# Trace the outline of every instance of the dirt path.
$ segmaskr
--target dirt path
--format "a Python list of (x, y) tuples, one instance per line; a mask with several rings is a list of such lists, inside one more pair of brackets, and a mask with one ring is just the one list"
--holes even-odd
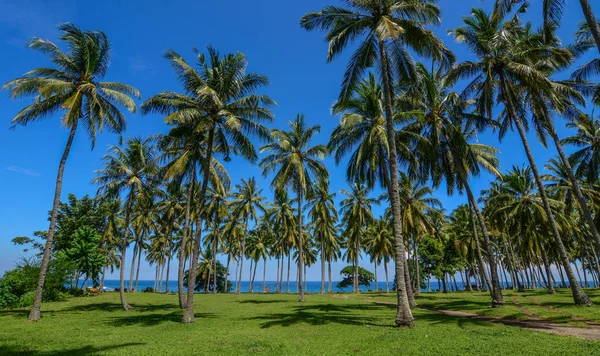
[[(460, 311), (447, 310), (424, 306), (416, 306), (419, 308), (440, 313), (446, 315), (478, 321), (483, 321), (528, 329), (536, 331), (559, 335), (576, 337), (591, 340), (600, 340), (600, 325), (588, 324), (588, 328), (581, 328), (553, 323), (547, 320), (539, 318), (521, 306), (520, 308), (524, 314), (531, 318), (530, 320), (509, 319), (500, 317), (482, 316), (477, 314)], [(376, 301), (367, 301), (375, 304), (396, 305), (394, 302)]]
[(587, 319), (575, 316), (560, 310), (551, 306), (549, 306), (538, 300), (529, 296), (524, 297), (538, 306), (543, 308), (551, 312), (564, 316), (568, 317), (574, 321), (581, 322), (592, 328), (600, 328), (600, 323)]

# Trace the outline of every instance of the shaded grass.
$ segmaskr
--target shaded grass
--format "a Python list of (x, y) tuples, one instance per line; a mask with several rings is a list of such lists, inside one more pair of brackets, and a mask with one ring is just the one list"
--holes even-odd
[[(595, 342), (535, 332), (519, 328), (449, 316), (427, 310), (415, 309), (416, 327), (399, 331), (394, 326), (395, 306), (365, 302), (355, 299), (394, 301), (394, 295), (370, 294), (333, 296), (307, 295), (307, 303), (298, 303), (295, 295), (196, 295), (196, 324), (184, 325), (179, 323), (182, 313), (179, 309), (176, 295), (136, 293), (128, 294), (128, 299), (137, 309), (127, 312), (120, 309), (118, 293), (107, 293), (98, 297), (74, 298), (66, 301), (44, 304), (42, 321), (35, 323), (26, 322), (27, 311), (23, 309), (0, 311), (0, 355), (24, 354), (40, 355), (101, 354), (225, 354), (229, 355), (256, 354), (307, 354), (311, 355), (334, 354), (397, 354), (456, 355), (472, 354), (511, 355), (518, 354), (541, 355), (566, 350), (571, 354), (600, 354), (600, 342)], [(485, 294), (451, 293), (443, 295), (422, 295), (418, 303), (438, 304), (473, 312), (490, 309)], [(512, 313), (512, 308), (499, 309)]]

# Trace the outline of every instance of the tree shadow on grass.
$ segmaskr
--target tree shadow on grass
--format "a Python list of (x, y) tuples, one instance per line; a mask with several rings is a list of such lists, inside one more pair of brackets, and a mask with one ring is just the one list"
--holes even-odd
[(264, 304), (279, 303), (283, 303), (290, 302), (292, 301), (284, 300), (240, 300), (242, 301), (237, 301), (238, 303), (243, 304)]
[(0, 355), (30, 355), (59, 356), (82, 355), (98, 355), (110, 350), (120, 349), (132, 346), (144, 345), (144, 343), (131, 342), (133, 343), (128, 343), (105, 346), (95, 346), (89, 345), (75, 348), (56, 351), (40, 351), (33, 349), (23, 348), (15, 346), (4, 345), (0, 345)]
[[(132, 314), (124, 317), (115, 317), (106, 323), (116, 327), (138, 325), (144, 326), (155, 326), (167, 322), (174, 322), (178, 323), (181, 322), (182, 316), (182, 312), (161, 313), (143, 314), (132, 311)], [(210, 313), (195, 313), (195, 318), (201, 319), (210, 318), (216, 318), (216, 314)]]
[[(96, 303), (81, 305), (74, 306), (60, 309), (61, 310), (55, 310), (52, 312), (75, 312), (80, 311), (84, 312), (95, 311), (112, 312), (119, 311), (123, 311), (122, 303), (115, 303), (105, 302), (103, 303)], [(135, 310), (143, 312), (149, 312), (162, 310), (163, 311), (174, 309), (176, 308), (179, 309), (176, 304), (168, 303), (162, 304), (130, 304)]]
[(277, 313), (267, 314), (248, 318), (245, 320), (256, 320), (263, 321), (260, 325), (261, 328), (269, 328), (275, 326), (281, 326), (286, 327), (301, 323), (305, 323), (313, 325), (325, 325), (331, 323), (349, 325), (362, 325), (380, 327), (393, 327), (392, 317), (388, 322), (384, 323), (381, 316), (372, 316), (358, 315), (352, 311), (371, 311), (387, 309), (394, 306), (375, 304), (348, 304), (344, 305), (330, 304), (318, 304), (316, 305), (305, 305), (294, 307), (292, 312), (286, 313)]
[[(4, 310), (0, 310), (0, 317), (9, 316), (15, 317), (16, 318), (27, 318), (29, 313), (29, 309), (6, 309)], [(1, 353), (0, 353), (1, 356), (3, 354)]]

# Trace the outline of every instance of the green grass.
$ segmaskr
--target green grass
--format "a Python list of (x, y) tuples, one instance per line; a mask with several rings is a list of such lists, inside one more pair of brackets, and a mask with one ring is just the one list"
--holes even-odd
[[(0, 355), (19, 354), (46, 355), (95, 354), (228, 354), (283, 354), (288, 355), (307, 354), (311, 355), (332, 354), (401, 354), (459, 355), (468, 354), (511, 355), (578, 354), (589, 355), (600, 354), (600, 343), (530, 331), (525, 329), (452, 317), (420, 309), (415, 309), (416, 327), (401, 331), (392, 326), (396, 308), (392, 305), (369, 303), (366, 299), (393, 300), (393, 296), (367, 294), (335, 296), (307, 295), (307, 303), (299, 304), (294, 295), (196, 295), (196, 324), (184, 325), (178, 323), (182, 312), (177, 308), (177, 296), (137, 293), (128, 295), (129, 300), (137, 309), (127, 312), (121, 310), (118, 293), (108, 293), (100, 296), (70, 299), (66, 301), (43, 304), (43, 319), (35, 324), (26, 321), (26, 309), (0, 311)], [(484, 304), (489, 302), (483, 293), (452, 293), (444, 295), (430, 294), (421, 297), (418, 303), (443, 307), (453, 306), (462, 310), (476, 312), (493, 312)], [(580, 309), (560, 305), (561, 310), (589, 315), (598, 315), (598, 307)], [(513, 307), (509, 306), (496, 313), (514, 313)], [(564, 296), (561, 292), (556, 298), (558, 304), (562, 303)], [(597, 293), (594, 300), (600, 304)], [(547, 296), (534, 294), (541, 299)]]

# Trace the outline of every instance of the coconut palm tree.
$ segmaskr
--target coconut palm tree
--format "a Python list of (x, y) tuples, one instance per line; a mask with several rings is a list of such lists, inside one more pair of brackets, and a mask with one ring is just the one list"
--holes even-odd
[(341, 193), (346, 196), (341, 202), (340, 212), (345, 228), (344, 234), (347, 236), (347, 249), (346, 253), (349, 260), (353, 262), (354, 268), (353, 291), (359, 293), (359, 282), (358, 278), (359, 260), (361, 253), (361, 243), (364, 238), (367, 227), (374, 219), (372, 211), (372, 205), (376, 205), (380, 202), (375, 198), (368, 197), (369, 189), (364, 185), (356, 183), (351, 186), (351, 191), (341, 190)]
[(306, 208), (308, 209), (308, 216), (311, 221), (311, 225), (313, 229), (313, 235), (320, 245), (321, 259), (321, 287), (320, 294), (324, 294), (325, 290), (326, 258), (326, 245), (330, 244), (332, 240), (335, 240), (336, 231), (335, 227), (338, 217), (334, 201), (336, 193), (329, 193), (329, 183), (326, 181), (321, 181), (314, 184), (313, 192), (309, 198)]
[[(274, 176), (271, 185), (277, 193), (289, 187), (293, 189), (297, 196), (297, 220), (298, 228), (297, 232), (298, 244), (298, 267), (299, 281), (303, 281), (303, 232), (304, 228), (302, 220), (304, 199), (312, 190), (311, 181), (328, 180), (328, 172), (322, 161), (328, 152), (327, 148), (323, 145), (310, 146), (313, 136), (320, 131), (320, 125), (307, 126), (304, 119), (304, 115), (298, 114), (293, 122), (289, 120), (290, 131), (284, 131), (276, 129), (272, 130), (271, 134), (273, 142), (262, 147), (261, 150), (271, 153), (259, 162), (265, 176), (272, 172), (277, 171)], [(300, 283), (299, 292), (299, 301), (303, 302), (305, 298), (302, 283)]]
[(207, 223), (211, 228), (211, 232), (205, 238), (205, 248), (212, 248), (213, 264), (213, 281), (214, 285), (211, 293), (216, 294), (217, 290), (217, 255), (219, 250), (219, 246), (223, 244), (223, 233), (221, 229), (221, 226), (229, 216), (229, 204), (228, 199), (227, 186), (223, 186), (218, 189), (215, 189), (209, 186), (206, 204), (206, 215)]
[(59, 164), (49, 226), (32, 308), (29, 315), (29, 320), (36, 321), (41, 317), (40, 309), (46, 274), (48, 268), (55, 230), (65, 165), (78, 127), (82, 124), (89, 134), (93, 150), (97, 133), (105, 129), (120, 134), (126, 129), (126, 118), (117, 106), (121, 106), (132, 112), (136, 111), (136, 106), (131, 96), (140, 97), (139, 91), (131, 86), (116, 82), (101, 82), (109, 67), (111, 46), (105, 34), (99, 31), (84, 31), (67, 22), (57, 27), (61, 33), (59, 38), (69, 46), (66, 53), (55, 44), (47, 40), (35, 37), (28, 42), (28, 47), (48, 55), (56, 68), (38, 68), (26, 73), (21, 77), (8, 82), (0, 89), (7, 89), (12, 100), (28, 96), (36, 96), (36, 100), (18, 113), (12, 120), (13, 125), (27, 125), (32, 122), (38, 121), (58, 111), (64, 111), (61, 121), (62, 126), (69, 128), (69, 136)]
[(388, 156), (394, 225), (396, 237), (396, 280), (398, 299), (398, 308), (396, 320), (397, 326), (410, 326), (414, 321), (405, 288), (404, 275), (404, 265), (400, 260), (404, 254), (404, 243), (401, 233), (400, 204), (397, 198), (398, 186), (398, 173), (397, 151), (394, 133), (392, 94), (394, 74), (404, 81), (413, 74), (413, 61), (407, 49), (411, 49), (418, 53), (450, 64), (454, 59), (452, 54), (432, 32), (423, 27), (429, 25), (436, 25), (440, 23), (439, 8), (429, 0), (350, 0), (345, 2), (348, 8), (336, 6), (325, 6), (321, 11), (307, 13), (300, 21), (301, 26), (309, 31), (319, 29), (328, 31), (326, 38), (329, 44), (327, 61), (331, 61), (343, 51), (351, 42), (360, 41), (356, 51), (352, 56), (346, 70), (340, 96), (341, 99), (347, 99), (367, 68), (372, 67), (377, 61), (381, 69), (389, 152)]
[[(413, 87), (406, 96), (405, 100), (416, 104), (417, 108), (421, 110), (421, 115), (415, 115), (414, 120), (405, 127), (405, 131), (412, 131), (419, 134), (423, 139), (417, 141), (416, 148), (420, 163), (419, 167), (420, 177), (429, 177), (435, 188), (445, 181), (449, 196), (457, 189), (466, 191), (468, 200), (473, 209), (483, 236), (488, 255), (492, 257), (492, 245), (483, 215), (480, 210), (469, 183), (469, 178), (480, 174), (482, 168), (494, 174), (500, 174), (497, 170), (498, 160), (495, 156), (497, 150), (489, 146), (470, 142), (476, 137), (478, 130), (484, 128), (490, 122), (485, 117), (469, 112), (472, 101), (451, 90), (454, 81), (443, 68), (428, 70), (422, 62), (416, 66), (418, 75)], [(490, 292), (493, 306), (498, 307), (504, 304), (494, 260), (490, 258), (491, 284)], [(481, 257), (479, 264), (481, 276), (486, 276)], [(478, 248), (478, 258), (481, 255)]]
[(293, 205), (294, 203), (293, 199), (289, 199), (286, 189), (275, 193), (274, 201), (269, 204), (269, 208), (266, 215), (273, 227), (275, 238), (281, 258), (281, 263), (279, 292), (282, 293), (283, 289), (283, 281), (284, 259), (287, 254), (288, 259), (286, 293), (289, 293), (289, 282), (291, 259), (291, 251), (295, 243), (295, 230), (297, 229), (296, 218), (296, 209)]
[(183, 85), (185, 93), (165, 92), (157, 94), (142, 105), (142, 112), (156, 112), (166, 115), (165, 122), (175, 122), (190, 123), (196, 132), (203, 132), (206, 136), (205, 153), (201, 170), (203, 178), (199, 196), (192, 261), (189, 279), (187, 303), (182, 322), (189, 323), (194, 322), (194, 311), (193, 307), (195, 276), (200, 245), (204, 206), (209, 179), (209, 166), (214, 154), (220, 154), (228, 162), (232, 154), (239, 154), (251, 162), (258, 160), (256, 150), (248, 135), (255, 136), (263, 140), (270, 140), (269, 131), (260, 122), (272, 120), (273, 116), (269, 108), (276, 103), (265, 95), (254, 94), (258, 89), (268, 84), (268, 77), (246, 72), (247, 64), (246, 56), (239, 52), (222, 56), (211, 46), (207, 47), (208, 58), (196, 50), (198, 68), (194, 69), (176, 52), (168, 51), (165, 56), (170, 62)]
[(582, 115), (576, 118), (571, 122), (567, 123), (567, 127), (571, 129), (575, 129), (577, 133), (562, 140), (561, 142), (566, 145), (576, 146), (577, 150), (571, 156), (577, 168), (576, 175), (583, 179), (589, 184), (595, 184), (600, 176), (600, 120), (592, 115)]
[[(567, 253), (560, 235), (558, 225), (554, 216), (526, 136), (528, 125), (525, 115), (527, 102), (526, 97), (553, 97), (556, 86), (547, 77), (547, 73), (538, 67), (549, 55), (549, 50), (546, 42), (530, 34), (529, 27), (521, 25), (518, 16), (506, 19), (507, 14), (498, 11), (498, 4), (493, 14), (489, 15), (481, 9), (474, 9), (472, 15), (465, 19), (465, 25), (454, 30), (453, 34), (458, 41), (466, 44), (478, 56), (478, 61), (461, 63), (452, 70), (451, 78), (474, 78), (464, 91), (473, 94), (477, 97), (477, 110), (480, 115), (492, 118), (492, 109), (499, 101), (504, 107), (500, 118), (501, 122), (499, 132), (501, 139), (510, 127), (516, 127), (522, 142), (538, 188), (561, 261), (570, 283), (574, 300), (577, 305), (590, 305), (591, 301), (579, 286), (570, 266)], [(528, 7), (525, 3), (517, 12), (522, 12)], [(537, 129), (544, 130), (544, 126)]]
[(387, 265), (391, 259), (394, 252), (393, 248), (394, 242), (393, 232), (390, 226), (389, 219), (379, 218), (370, 223), (366, 231), (364, 243), (365, 247), (375, 264), (375, 276), (376, 274), (378, 264), (383, 263), (384, 267), (386, 283), (386, 293), (389, 293), (389, 286), (388, 269)]
[[(266, 199), (262, 194), (262, 189), (259, 189), (255, 178), (252, 177), (248, 179), (242, 179), (240, 184), (235, 185), (236, 192), (235, 190), (232, 194), (234, 199), (230, 202), (230, 205), (234, 218), (244, 222), (244, 235), (242, 238), (240, 268), (238, 277), (238, 281), (236, 289), (236, 294), (240, 293), (241, 284), (244, 259), (246, 255), (246, 240), (249, 230), (249, 223), (252, 221), (257, 222), (259, 218), (257, 213), (262, 212), (263, 214), (266, 210), (264, 203)], [(250, 293), (252, 290), (252, 284), (250, 287)]]
[(130, 226), (134, 202), (152, 189), (156, 184), (156, 176), (160, 170), (155, 159), (157, 155), (154, 138), (145, 138), (133, 137), (128, 140), (125, 149), (117, 146), (111, 146), (108, 153), (103, 157), (104, 168), (96, 171), (97, 177), (93, 179), (92, 183), (100, 185), (99, 194), (109, 197), (116, 197), (126, 190), (125, 217), (123, 226), (124, 230), (121, 249), (120, 276), (120, 294), (122, 307), (126, 310), (134, 309), (126, 302), (124, 282), (126, 252), (132, 227)]

